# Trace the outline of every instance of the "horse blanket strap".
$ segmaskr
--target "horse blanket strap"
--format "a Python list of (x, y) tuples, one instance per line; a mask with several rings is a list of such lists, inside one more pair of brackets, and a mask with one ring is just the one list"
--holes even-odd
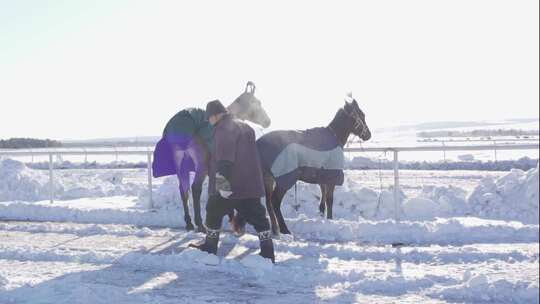
[(265, 170), (269, 171), (275, 179), (277, 186), (284, 189), (290, 189), (298, 179), (312, 183), (343, 185), (344, 151), (333, 132), (325, 127), (320, 128), (315, 128), (302, 131), (275, 131), (264, 135), (257, 140), (257, 144), (262, 164)]
[(272, 238), (272, 234), (271, 230), (266, 230), (268, 231), (263, 231), (258, 233), (258, 237), (260, 241), (264, 241), (269, 240)]
[(215, 230), (207, 228), (207, 230), (206, 237), (210, 239), (219, 239), (220, 231), (221, 230)]

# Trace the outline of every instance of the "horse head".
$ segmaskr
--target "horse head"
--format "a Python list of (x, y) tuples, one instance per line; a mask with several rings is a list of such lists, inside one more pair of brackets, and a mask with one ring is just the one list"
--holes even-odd
[(232, 114), (238, 119), (247, 120), (260, 125), (265, 128), (269, 127), (271, 123), (271, 120), (262, 106), (260, 100), (254, 96), (255, 86), (253, 82), (249, 81), (246, 86), (245, 91), (228, 106), (228, 111)]
[(371, 133), (369, 128), (365, 120), (365, 114), (360, 108), (356, 100), (349, 93), (345, 102), (344, 110), (348, 115), (351, 119), (352, 125), (351, 133), (352, 133), (360, 138), (364, 141), (368, 141), (371, 137)]

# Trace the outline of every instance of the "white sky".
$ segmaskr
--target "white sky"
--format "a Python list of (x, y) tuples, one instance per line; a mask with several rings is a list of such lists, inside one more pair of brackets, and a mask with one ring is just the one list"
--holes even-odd
[(303, 128), (326, 125), (340, 106), (346, 91), (352, 91), (366, 115), (370, 128), (407, 123), (444, 120), (488, 120), (539, 116), (539, 1), (473, 1), (265, 1), (46, 1), (0, 1), (0, 138), (14, 137), (87, 138), (126, 136), (159, 135), (167, 120), (179, 110), (191, 106), (204, 107), (207, 101), (218, 97), (227, 104), (240, 94), (247, 80), (256, 82), (257, 94), (273, 120), (272, 129)]

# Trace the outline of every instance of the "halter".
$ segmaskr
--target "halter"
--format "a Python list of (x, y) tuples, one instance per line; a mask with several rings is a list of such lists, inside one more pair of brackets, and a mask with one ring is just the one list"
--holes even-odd
[(354, 125), (353, 130), (355, 130), (359, 127), (361, 126), (362, 128), (361, 135), (360, 133), (360, 138), (363, 138), (367, 129), (367, 127), (363, 120), (362, 119), (351, 114), (347, 113), (347, 111), (344, 111), (346, 115), (347, 115), (352, 119), (354, 120)]
[[(343, 108), (342, 108), (337, 112), (339, 113), (343, 113), (343, 115), (345, 115), (350, 119), (354, 121), (353, 127), (352, 130), (356, 130), (357, 128), (361, 126), (362, 127), (362, 131), (360, 136), (362, 137), (364, 136), (367, 129), (367, 128), (366, 124), (362, 121), (362, 119), (356, 117), (351, 114), (350, 114)], [(334, 129), (331, 123), (327, 128), (332, 132), (335, 137), (339, 139), (338, 134)], [(343, 145), (347, 145), (347, 139), (346, 137), (343, 143)], [(337, 117), (337, 115), (335, 119), (334, 117), (334, 121)]]

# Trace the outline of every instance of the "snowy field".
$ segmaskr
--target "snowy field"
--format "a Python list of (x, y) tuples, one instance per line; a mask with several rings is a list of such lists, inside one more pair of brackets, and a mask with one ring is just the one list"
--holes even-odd
[(294, 236), (282, 236), (276, 240), (277, 262), (275, 266), (257, 256), (259, 242), (251, 230), (240, 238), (223, 232), (218, 258), (187, 248), (189, 242), (203, 238), (203, 234), (185, 231), (175, 177), (156, 179), (153, 191), (154, 205), (149, 208), (145, 169), (98, 170), (59, 170), (55, 172), (55, 195), (59, 200), (49, 203), (48, 172), (30, 169), (18, 161), (0, 159), (0, 303), (355, 303), (539, 303), (539, 254), (538, 167), (528, 171), (514, 170), (510, 172), (463, 171), (401, 171), (402, 197), (397, 214), (400, 220), (396, 223), (392, 189), (392, 172), (383, 170), (346, 171), (345, 184), (335, 190), (334, 220), (323, 219), (317, 212), (319, 191), (316, 186), (299, 183), (296, 198), (293, 190), (289, 191), (282, 210)]

